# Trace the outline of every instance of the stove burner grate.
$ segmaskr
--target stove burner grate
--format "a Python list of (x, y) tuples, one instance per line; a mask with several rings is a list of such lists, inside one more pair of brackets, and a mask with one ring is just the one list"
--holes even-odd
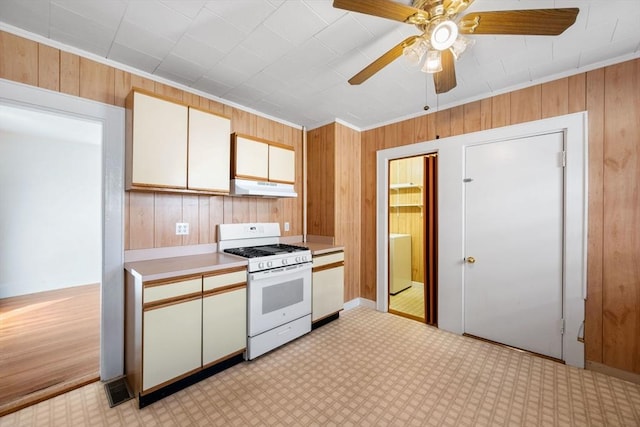
[(264, 257), (273, 255), (291, 253), (303, 251), (308, 251), (308, 248), (293, 245), (283, 244), (272, 244), (270, 245), (266, 245), (250, 247), (229, 248), (224, 250), (224, 252), (248, 258)]

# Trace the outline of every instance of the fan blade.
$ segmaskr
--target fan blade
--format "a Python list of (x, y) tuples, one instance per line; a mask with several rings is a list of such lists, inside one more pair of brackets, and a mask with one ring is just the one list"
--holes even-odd
[(411, 36), (392, 48), (370, 64), (350, 79), (347, 81), (352, 85), (359, 85), (386, 66), (402, 55), (404, 47), (411, 45), (418, 36)]
[(557, 9), (543, 9), (496, 11), (472, 13), (465, 15), (459, 23), (460, 33), (465, 34), (499, 34), (522, 35), (559, 35), (575, 22), (579, 8), (559, 8)]
[(457, 84), (455, 70), (454, 57), (449, 48), (445, 50), (441, 51), (441, 55), (442, 71), (433, 74), (436, 94), (445, 93), (456, 87)]
[[(428, 12), (407, 5), (386, 0), (334, 0), (333, 7), (380, 17), (403, 22), (408, 22), (413, 24), (426, 22), (429, 16)], [(421, 22), (416, 22), (417, 18)]]

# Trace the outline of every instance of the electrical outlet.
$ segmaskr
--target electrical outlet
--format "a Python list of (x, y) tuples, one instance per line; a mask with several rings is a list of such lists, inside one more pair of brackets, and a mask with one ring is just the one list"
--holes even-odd
[(284, 231), (290, 231), (290, 223), (288, 222), (284, 222)]
[(176, 223), (176, 235), (188, 235), (189, 233), (189, 223)]

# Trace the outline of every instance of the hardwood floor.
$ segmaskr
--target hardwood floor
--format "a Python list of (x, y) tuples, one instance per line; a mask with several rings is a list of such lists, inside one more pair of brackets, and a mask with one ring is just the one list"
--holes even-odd
[(99, 379), (99, 341), (100, 311), (99, 284), (88, 285), (9, 298), (0, 299), (0, 416), (89, 383)]

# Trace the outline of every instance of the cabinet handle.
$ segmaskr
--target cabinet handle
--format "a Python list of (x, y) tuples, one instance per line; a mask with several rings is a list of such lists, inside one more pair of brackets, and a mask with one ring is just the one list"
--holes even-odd
[(476, 262), (475, 258), (473, 257), (467, 257), (466, 260), (466, 262), (472, 264)]

